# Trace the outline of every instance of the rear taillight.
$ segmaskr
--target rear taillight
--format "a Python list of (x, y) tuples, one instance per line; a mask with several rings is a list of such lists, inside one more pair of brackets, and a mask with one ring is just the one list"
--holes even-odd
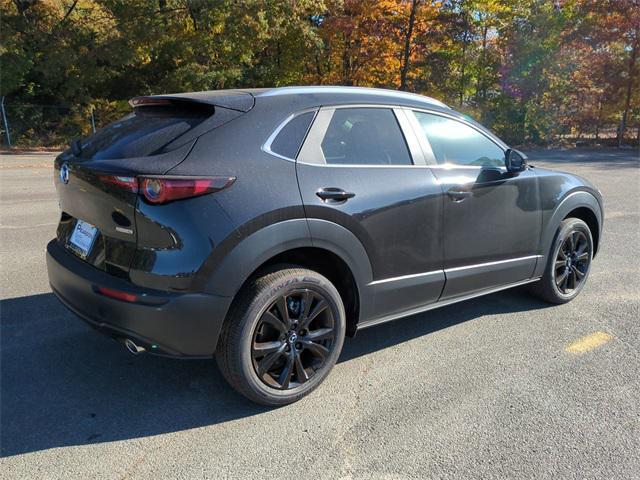
[(203, 178), (181, 177), (133, 177), (109, 175), (101, 175), (100, 179), (103, 184), (109, 185), (125, 191), (141, 194), (146, 201), (152, 204), (161, 204), (177, 200), (199, 196), (219, 191), (229, 186), (235, 181), (235, 177), (223, 176), (216, 176)]
[(104, 184), (111, 185), (117, 188), (134, 193), (138, 193), (138, 179), (134, 177), (123, 176), (109, 175), (100, 175), (100, 181)]
[(221, 176), (201, 178), (176, 178), (154, 177), (139, 178), (140, 192), (149, 203), (156, 204), (160, 204), (182, 199), (194, 197), (219, 191), (229, 186), (235, 181), (235, 177)]

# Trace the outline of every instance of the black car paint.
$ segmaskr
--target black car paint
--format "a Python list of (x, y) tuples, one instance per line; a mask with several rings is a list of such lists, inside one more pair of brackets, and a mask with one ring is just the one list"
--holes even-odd
[[(446, 169), (438, 168), (434, 171), (445, 193), (443, 237), (445, 241), (444, 268), (447, 275), (447, 282), (441, 298), (445, 299), (468, 293), (477, 289), (515, 282), (532, 276), (536, 261), (533, 256), (539, 242), (541, 223), (538, 177), (532, 168), (517, 175), (491, 168), (477, 170), (454, 167)], [(517, 258), (524, 260), (495, 265), (493, 269), (480, 267), (466, 270), (456, 270), (465, 267)], [(470, 192), (462, 202), (448, 194), (449, 190)]]
[[(118, 339), (131, 339), (153, 353), (182, 357), (186, 356), (203, 358), (211, 356), (211, 341), (219, 336), (223, 319), (231, 303), (231, 299), (198, 293), (175, 293), (142, 288), (93, 267), (71, 254), (54, 239), (47, 246), (47, 267), (53, 291), (63, 304), (94, 328)], [(129, 292), (138, 295), (140, 299), (137, 303), (124, 302), (100, 295), (96, 291), (96, 285)]]
[[(55, 179), (63, 215), (57, 239), (50, 244), (48, 258), (51, 285), (63, 302), (90, 322), (109, 330), (115, 336), (131, 336), (165, 354), (203, 357), (214, 353), (221, 325), (234, 296), (255, 270), (278, 254), (297, 248), (313, 248), (332, 252), (347, 265), (355, 280), (359, 306), (358, 325), (366, 326), (522, 281), (539, 277), (544, 269), (544, 257), (561, 220), (574, 208), (589, 208), (598, 220), (598, 238), (602, 227), (602, 200), (596, 188), (571, 174), (530, 168), (518, 175), (499, 169), (443, 169), (433, 165), (390, 168), (323, 167), (276, 157), (261, 148), (275, 129), (293, 113), (329, 106), (369, 105), (426, 109), (469, 121), (449, 108), (406, 96), (341, 90), (303, 89), (280, 93), (276, 90), (241, 92), (238, 111), (218, 106), (208, 129), (172, 152), (150, 158), (92, 162), (75, 159), (69, 151), (57, 158)], [(238, 178), (232, 187), (214, 194), (157, 206), (82, 182), (84, 178), (104, 171), (122, 174), (229, 175)], [(95, 294), (93, 286), (107, 283), (125, 291), (142, 291), (149, 298), (172, 296), (162, 328), (151, 328), (134, 318), (149, 318), (135, 311), (149, 306), (134, 306)], [(103, 239), (86, 263), (59, 247), (67, 240), (75, 218), (83, 218), (99, 227)], [(324, 202), (316, 194), (318, 188), (340, 187), (357, 195), (343, 203)], [(187, 313), (172, 305), (185, 305), (194, 294), (210, 310), (210, 315)], [(471, 196), (458, 203), (447, 194), (448, 188), (466, 188)], [(70, 165), (71, 179), (65, 186), (57, 176), (63, 161)], [(129, 220), (133, 235), (115, 231), (115, 225)], [(235, 105), (233, 90), (222, 97), (227, 105)], [(86, 194), (86, 202), (79, 203), (73, 192)], [(512, 264), (498, 263), (509, 258), (525, 258)], [(204, 93), (196, 99), (217, 99)], [(63, 272), (74, 270), (73, 281)], [(482, 126), (472, 124), (490, 136)], [(151, 307), (161, 313), (164, 307)]]
[[(539, 179), (542, 223), (541, 235), (538, 252), (541, 256), (548, 253), (558, 227), (564, 218), (572, 212), (578, 209), (586, 209), (594, 215), (597, 225), (597, 229), (591, 229), (595, 244), (594, 249), (594, 258), (598, 251), (602, 236), (604, 220), (604, 212), (603, 199), (598, 189), (586, 179), (570, 173), (540, 168), (534, 168)], [(544, 270), (544, 262), (539, 261), (534, 272), (534, 276), (541, 276)]]

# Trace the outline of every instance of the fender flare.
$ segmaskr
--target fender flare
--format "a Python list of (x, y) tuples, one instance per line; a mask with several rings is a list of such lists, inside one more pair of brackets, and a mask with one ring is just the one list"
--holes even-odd
[(602, 228), (603, 224), (603, 215), (602, 206), (594, 195), (588, 191), (580, 190), (571, 192), (563, 198), (555, 208), (552, 214), (543, 226), (540, 247), (540, 253), (545, 259), (545, 261), (538, 261), (535, 269), (534, 276), (542, 276), (546, 267), (546, 258), (549, 253), (551, 246), (560, 225), (564, 218), (572, 211), (578, 208), (586, 208), (593, 212), (597, 220), (598, 226), (598, 237), (601, 239)]
[(235, 296), (244, 283), (255, 270), (270, 259), (277, 255), (293, 249), (305, 247), (315, 247), (327, 250), (339, 256), (351, 270), (361, 296), (365, 285), (372, 280), (372, 270), (368, 255), (357, 237), (344, 227), (326, 220), (298, 218), (275, 223), (253, 233), (242, 240), (227, 254), (221, 263), (208, 278), (205, 287), (206, 293), (229, 297)]

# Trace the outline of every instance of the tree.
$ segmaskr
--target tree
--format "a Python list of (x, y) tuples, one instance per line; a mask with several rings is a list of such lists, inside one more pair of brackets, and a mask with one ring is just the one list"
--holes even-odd
[(88, 111), (95, 108), (99, 125), (128, 110), (127, 100), (136, 95), (168, 92), (300, 84), (338, 84), (394, 88), (432, 95), (479, 119), (511, 143), (551, 143), (565, 136), (608, 138), (617, 133), (617, 144), (632, 141), (627, 131), (640, 123), (640, 63), (639, 57), (640, 0), (243, 0), (6, 0), (0, 3), (0, 61), (2, 65), (2, 90), (18, 142), (62, 144), (72, 137), (89, 133)]
[(407, 74), (409, 69), (410, 63), (411, 46), (413, 39), (416, 15), (417, 10), (420, 3), (420, 0), (411, 0), (410, 4), (408, 24), (404, 29), (404, 46), (402, 56), (400, 72), (400, 83), (399, 90), (407, 90)]

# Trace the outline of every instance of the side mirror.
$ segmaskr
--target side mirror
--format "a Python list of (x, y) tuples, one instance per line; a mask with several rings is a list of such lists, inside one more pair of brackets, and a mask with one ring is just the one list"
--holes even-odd
[(505, 153), (505, 165), (508, 172), (516, 174), (526, 170), (527, 166), (527, 159), (526, 155), (519, 151), (514, 149), (509, 148)]

